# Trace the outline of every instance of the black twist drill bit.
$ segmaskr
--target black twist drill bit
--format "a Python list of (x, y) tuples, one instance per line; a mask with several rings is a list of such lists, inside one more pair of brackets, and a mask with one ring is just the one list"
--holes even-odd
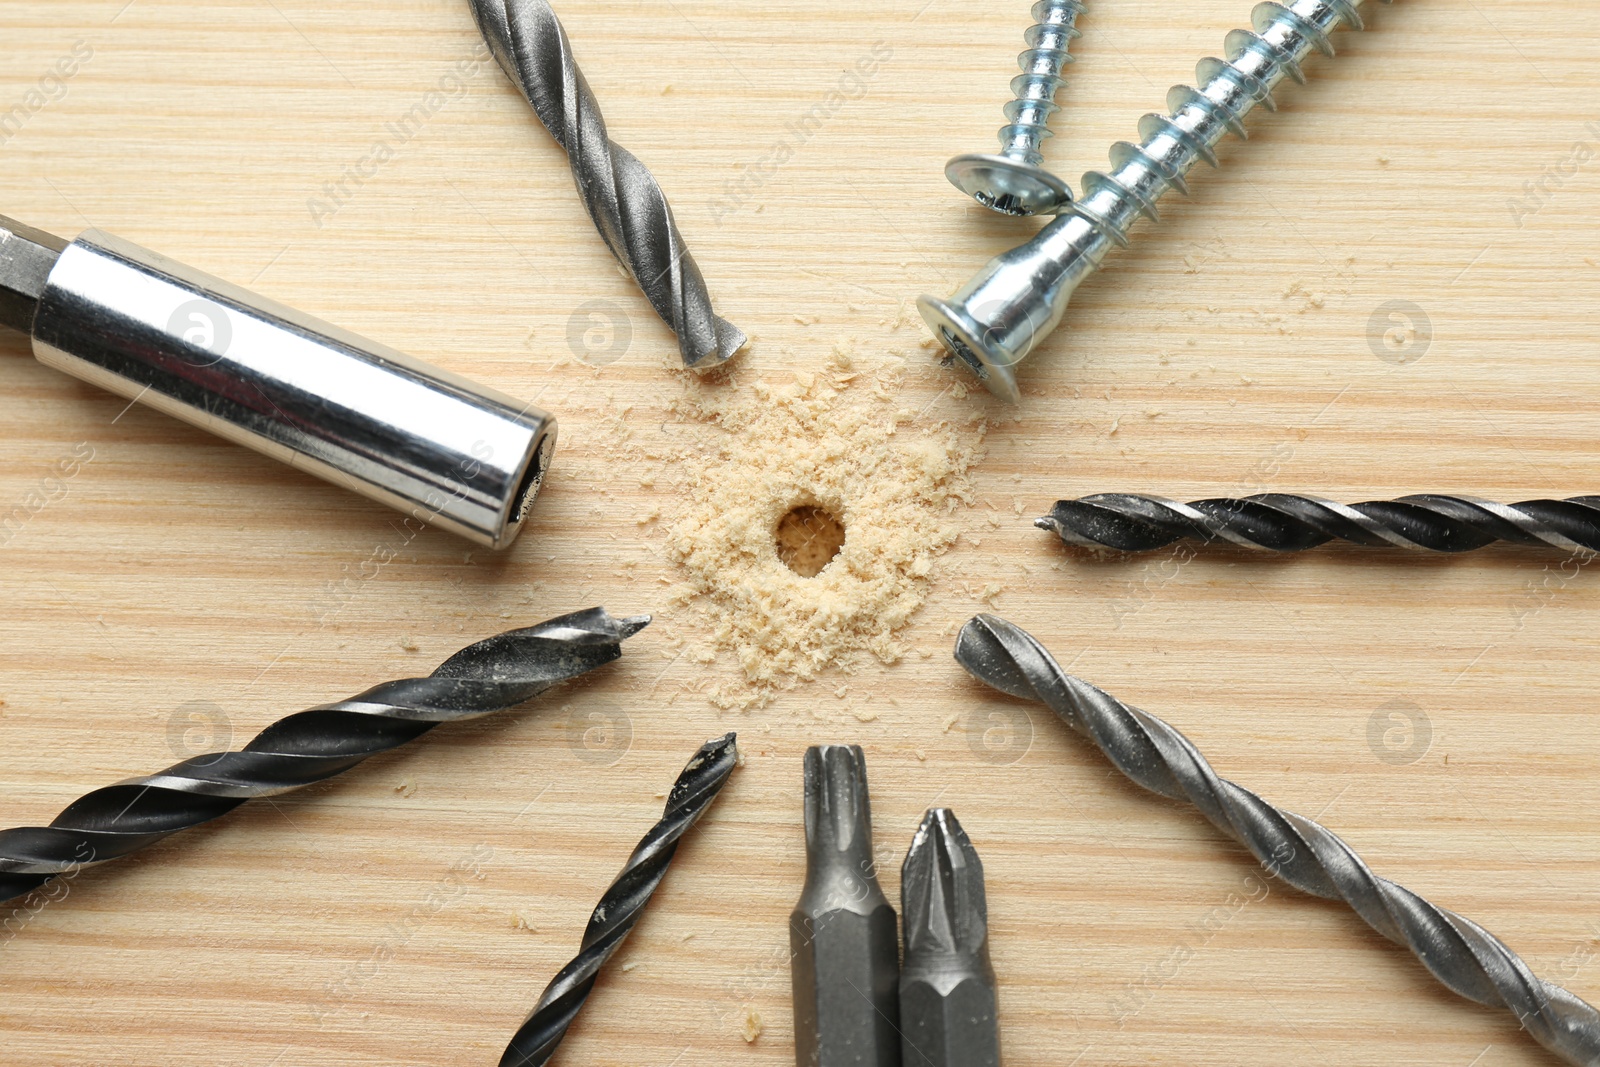
[(666, 874), (682, 836), (700, 819), (720, 792), (739, 761), (735, 733), (705, 743), (686, 766), (670, 792), (662, 819), (645, 835), (594, 910), (587, 925), (578, 955), (551, 980), (534, 1008), (509, 1043), (500, 1061), (501, 1067), (540, 1067), (550, 1060), (592, 990), (600, 970), (623, 943)]
[(1124, 775), (1151, 792), (1193, 804), (1218, 829), (1249, 849), (1270, 873), (1310, 895), (1346, 902), (1375, 931), (1412, 951), (1438, 980), (1456, 993), (1485, 1006), (1509, 1009), (1536, 1040), (1573, 1067), (1600, 1067), (1600, 1012), (1566, 989), (1535, 976), (1525, 962), (1497, 938), (1469, 919), (1437, 906), (1392, 881), (1376, 876), (1344, 841), (1314, 821), (1273, 806), (1249, 790), (1219, 776), (1189, 740), (1164, 721), (1121, 702), (1088, 683), (1067, 674), (1031, 635), (998, 617), (980, 614), (964, 626), (957, 639), (955, 658), (973, 677), (1009, 695), (1043, 702), (1071, 728), (1093, 741)]
[(937, 807), (927, 811), (903, 864), (901, 881), (904, 949), (899, 995), (904, 1067), (1000, 1067), (996, 979), (990, 960), (986, 899), (982, 860), (952, 811)]
[(471, 0), (475, 20), (500, 66), (521, 91), (547, 129), (568, 154), (572, 174), (589, 215), (612, 253), (628, 270), (659, 315), (678, 337), (683, 365), (702, 371), (728, 361), (748, 340), (738, 328), (714, 314), (704, 279), (676, 226), (667, 198), (649, 170), (631, 153), (610, 140), (597, 101), (577, 65), (563, 27), (546, 0)]
[(1309, 496), (1269, 493), (1240, 498), (1212, 498), (1183, 503), (1153, 496), (1117, 493), (1057, 501), (1050, 515), (1035, 521), (1039, 528), (1054, 531), (1066, 544), (1131, 552), (1151, 551), (1184, 539), (1218, 542), (1282, 552), (1304, 551), (1337, 539), (1369, 547), (1394, 547), (1448, 553), (1470, 551), (1498, 541), (1555, 548), (1568, 553), (1600, 552), (1600, 496), (1530, 500), (1506, 505), (1459, 496), (1423, 494), (1345, 505)]
[(869, 795), (863, 750), (854, 744), (809, 747), (804, 758), (806, 881), (790, 919), (791, 970), (797, 1067), (901, 1067), (901, 1039), (899, 1031), (899, 951), (896, 914), (878, 882), (873, 852)]
[(0, 901), (34, 890), (53, 876), (123, 856), (225, 814), (253, 797), (275, 796), (337, 775), (374, 755), (399, 747), (445, 722), (477, 718), (521, 704), (555, 685), (619, 658), (621, 642), (647, 625), (649, 616), (615, 619), (599, 607), (488, 638), (459, 651), (429, 676), (385, 682), (354, 697), (294, 714), (269, 725), (240, 751), (200, 754), (152, 775), (127, 779), (83, 796), (63, 810), (48, 827), (22, 827), (0, 831)]

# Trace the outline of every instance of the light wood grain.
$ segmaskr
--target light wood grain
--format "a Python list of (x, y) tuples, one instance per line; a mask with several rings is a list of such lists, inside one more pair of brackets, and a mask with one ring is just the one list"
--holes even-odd
[[(695, 616), (664, 607), (662, 531), (635, 518), (676, 491), (673, 470), (617, 461), (602, 445), (607, 419), (624, 406), (638, 442), (670, 442), (673, 344), (592, 232), (557, 149), (495, 69), (485, 69), (320, 227), (306, 206), (477, 46), (465, 0), (11, 1), (0, 7), (0, 106), (19, 100), (80, 39), (94, 58), (0, 150), (0, 211), (61, 233), (104, 228), (554, 410), (563, 421), (557, 470), (518, 546), (496, 558), (429, 531), (321, 622), (326, 588), (396, 537), (389, 512), (38, 366), (15, 337), (0, 340), (0, 512), (23, 500), (80, 441), (95, 458), (0, 551), (0, 808), (5, 826), (44, 823), (80, 792), (170, 762), (169, 722), (192, 701), (216, 705), (237, 745), (278, 715), (432, 666), (469, 639), (593, 603), (659, 614), (619, 665), (521, 712), (438, 731), (413, 748), (84, 875), (0, 948), (0, 1061), (31, 1065), (491, 1064), (698, 742), (734, 727), (748, 760), (677, 866), (560, 1053), (564, 1064), (785, 1064), (792, 1058), (784, 921), (802, 880), (798, 763), (807, 743), (854, 739), (868, 748), (880, 857), (890, 892), (917, 815), (934, 800), (955, 807), (984, 855), (1010, 1065), (1511, 1065), (1552, 1063), (1506, 1016), (1459, 1001), (1344, 910), (1282, 891), (1213, 921), (1256, 868), (1189, 812), (1137, 793), (1064, 729), (1037, 713), (1026, 757), (998, 767), (975, 757), (961, 717), (1016, 709), (967, 681), (943, 651), (983, 587), (1084, 676), (1184, 728), (1225, 774), (1340, 831), (1383, 873), (1494, 930), (1544, 975), (1600, 999), (1600, 735), (1594, 721), (1600, 593), (1592, 570), (1511, 548), (1426, 561), (1336, 548), (1287, 561), (1211, 552), (1182, 567), (1070, 557), (1022, 518), (990, 530), (987, 507), (1041, 515), (1055, 497), (1122, 488), (1201, 495), (1267, 486), (1353, 500), (1434, 489), (1505, 499), (1595, 491), (1600, 361), (1592, 330), (1600, 291), (1593, 227), (1600, 162), (1578, 167), (1518, 226), (1507, 200), (1596, 134), (1600, 7), (1554, 1), (1395, 3), (1251, 124), (1253, 135), (1078, 294), (1066, 329), (1025, 365), (1026, 405), (990, 433), (969, 524), (908, 635), (939, 654), (800, 687), (760, 712), (726, 715), (688, 694), (709, 669), (671, 656)], [(752, 374), (819, 365), (838, 336), (878, 346), (901, 299), (952, 288), (1031, 229), (967, 206), (939, 175), (946, 157), (991, 146), (1027, 5), (605, 1), (559, 5), (612, 131), (661, 178), (723, 314), (756, 335)], [(1093, 0), (1049, 158), (1074, 181), (1249, 15), (1243, 0)], [(711, 199), (880, 39), (894, 58), (739, 211), (716, 218)], [(594, 297), (627, 308), (635, 335), (627, 356), (597, 373), (567, 358), (567, 318)], [(1425, 358), (1401, 367), (1373, 357), (1368, 316), (1394, 298), (1424, 307), (1435, 333)], [(1368, 744), (1369, 719), (1397, 699), (1428, 714), (1432, 748), (1413, 765), (1382, 763)], [(608, 707), (628, 716), (632, 742), (611, 767), (579, 758), (569, 717)], [(937, 419), (989, 401), (939, 397), (951, 374), (930, 364), (907, 384), (907, 405)], [(425, 903), (474, 854), (483, 871), (435, 913)], [(881, 696), (864, 724), (832, 692), (843, 682)], [(748, 1007), (766, 1024), (754, 1044), (740, 1036)]]

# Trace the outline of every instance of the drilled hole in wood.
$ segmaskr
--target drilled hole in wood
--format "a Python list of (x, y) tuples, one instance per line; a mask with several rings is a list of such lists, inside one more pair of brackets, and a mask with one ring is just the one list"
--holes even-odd
[(845, 541), (845, 529), (835, 516), (824, 508), (812, 505), (802, 505), (791, 510), (779, 521), (776, 532), (777, 549), (780, 560), (798, 575), (809, 578), (818, 575), (839, 553)]

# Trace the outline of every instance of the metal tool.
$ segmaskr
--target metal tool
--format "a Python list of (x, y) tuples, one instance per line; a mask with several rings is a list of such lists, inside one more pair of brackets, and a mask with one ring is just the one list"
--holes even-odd
[(1396, 547), (1447, 553), (1470, 551), (1500, 541), (1553, 548), (1568, 553), (1600, 553), (1600, 496), (1529, 500), (1506, 505), (1467, 497), (1425, 494), (1345, 505), (1309, 496), (1269, 493), (1240, 498), (1212, 498), (1183, 503), (1159, 497), (1133, 494), (1101, 494), (1057, 502), (1050, 515), (1036, 520), (1038, 528), (1055, 531), (1066, 544), (1131, 552), (1151, 551), (1184, 538), (1295, 553), (1337, 540), (1373, 547)]
[(1043, 168), (1042, 140), (1053, 135), (1047, 125), (1059, 108), (1054, 99), (1063, 82), (1062, 68), (1074, 60), (1069, 51), (1071, 41), (1082, 35), (1074, 23), (1085, 8), (1081, 0), (1039, 0), (1032, 7), (1033, 24), (1024, 35), (1029, 48), (1017, 57), (1022, 73), (1013, 79), (1010, 87), (1015, 98), (1004, 107), (1008, 124), (999, 130), (1000, 154), (961, 154), (949, 160), (944, 171), (951, 183), (982, 205), (1002, 214), (1019, 217), (1063, 211), (1073, 197), (1067, 183)]
[(547, 129), (568, 154), (573, 176), (589, 214), (611, 252), (638, 283), (656, 312), (678, 337), (683, 366), (700, 371), (725, 363), (748, 342), (744, 332), (714, 314), (703, 277), (677, 229), (667, 199), (650, 171), (630, 152), (610, 140), (598, 103), (575, 61), (564, 29), (546, 0), (471, 0), (476, 23), (503, 70), (521, 91)]
[(955, 658), (973, 677), (1009, 695), (1043, 702), (1069, 727), (1093, 741), (1121, 772), (1152, 793), (1193, 804), (1219, 830), (1248, 848), (1270, 873), (1310, 895), (1346, 902), (1374, 931), (1412, 951), (1439, 981), (1460, 995), (1485, 1006), (1509, 1009), (1536, 1040), (1573, 1067), (1600, 1067), (1600, 1012), (1566, 989), (1535, 976), (1523, 960), (1475, 922), (1432, 904), (1392, 881), (1376, 876), (1344, 841), (1314, 821), (1270, 805), (1254, 793), (1219, 776), (1190, 741), (1170, 725), (1068, 674), (1030, 634), (999, 618), (981, 614), (965, 624), (958, 636)]
[(548, 468), (556, 440), (556, 421), (551, 415), (98, 230), (89, 230), (70, 242), (0, 216), (0, 324), (31, 335), (35, 357), (47, 365), (134, 400), (491, 548), (505, 547), (516, 537)]
[(547, 985), (536, 1006), (512, 1038), (500, 1061), (501, 1067), (540, 1067), (550, 1060), (592, 990), (600, 970), (626, 939), (666, 874), (682, 836), (697, 823), (711, 805), (738, 764), (736, 734), (730, 733), (704, 744), (686, 766), (670, 791), (662, 819), (646, 834), (591, 914), (578, 955)]
[(870, 811), (864, 755), (859, 746), (831, 745), (808, 748), (803, 760), (807, 870), (804, 890), (789, 920), (797, 1067), (899, 1067), (901, 1060), (899, 1021), (899, 952), (896, 915), (878, 883), (872, 848)]
[(42, 885), (53, 876), (121, 857), (225, 814), (254, 797), (275, 796), (333, 777), (375, 755), (395, 749), (446, 722), (477, 718), (522, 704), (564, 680), (582, 675), (621, 656), (621, 642), (648, 625), (649, 615), (615, 619), (598, 607), (495, 636), (463, 648), (427, 677), (387, 681), (353, 697), (300, 712), (269, 725), (240, 751), (196, 755), (153, 775), (131, 778), (87, 794), (71, 804), (47, 827), (22, 827), (0, 831), (0, 900), (15, 898)]
[(900, 1019), (904, 1067), (1000, 1067), (1000, 1054), (995, 975), (989, 958), (987, 910), (982, 864), (975, 849), (951, 810), (938, 808), (927, 811), (903, 864), (901, 888), (905, 955), (900, 980)]
[(919, 309), (936, 337), (999, 397), (1013, 403), (1020, 399), (1014, 368), (1060, 323), (1074, 288), (1099, 267), (1113, 245), (1128, 246), (1127, 232), (1140, 214), (1157, 220), (1157, 202), (1170, 187), (1187, 193), (1186, 175), (1200, 159), (1217, 166), (1214, 148), (1229, 130), (1245, 138), (1244, 117), (1259, 104), (1275, 109), (1271, 93), (1286, 76), (1303, 82), (1301, 64), (1313, 50), (1333, 55), (1329, 34), (1342, 26), (1363, 28), (1358, 10), (1365, 0), (1295, 0), (1287, 6), (1268, 1), (1253, 8), (1254, 31), (1234, 30), (1225, 41), (1229, 62), (1207, 57), (1196, 67), (1201, 89), (1178, 85), (1167, 94), (1171, 115), (1147, 114), (1138, 125), (1143, 144), (1117, 143), (1110, 152), (1113, 173), (1090, 172), (1083, 177), (1081, 195), (1032, 240), (993, 259), (948, 301), (925, 295), (918, 299)]

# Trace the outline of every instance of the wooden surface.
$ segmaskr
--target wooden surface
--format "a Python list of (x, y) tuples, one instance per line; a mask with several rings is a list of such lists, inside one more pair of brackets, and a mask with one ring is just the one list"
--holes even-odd
[[(1505, 499), (1593, 492), (1600, 430), (1596, 208), (1600, 7), (1549, 0), (1412, 0), (1379, 9), (1240, 143), (1078, 293), (1065, 330), (1026, 364), (1020, 417), (997, 421), (972, 472), (976, 501), (904, 638), (938, 653), (801, 685), (758, 711), (723, 713), (696, 694), (734, 669), (675, 655), (705, 624), (662, 593), (678, 577), (645, 513), (680, 492), (672, 465), (603, 448), (620, 412), (642, 456), (676, 440), (674, 346), (585, 220), (559, 152), (496, 69), (479, 71), (331, 215), (308, 207), (477, 46), (465, 0), (11, 0), (0, 7), (0, 106), (49, 97), (0, 148), (0, 211), (68, 236), (96, 225), (542, 405), (563, 420), (557, 469), (517, 547), (496, 558), (436, 531), (403, 542), (387, 511), (37, 365), (18, 338), (0, 338), (0, 513), (49, 497), (0, 551), (0, 810), (5, 825), (43, 824), (78, 794), (217, 742), (238, 745), (279, 715), (433, 666), (470, 639), (594, 603), (658, 615), (618, 665), (522, 711), (439, 731), (412, 748), (83, 875), (0, 943), (0, 1060), (24, 1065), (492, 1064), (696, 744), (737, 728), (748, 762), (697, 834), (560, 1053), (566, 1065), (783, 1064), (792, 1061), (785, 920), (803, 877), (798, 766), (807, 743), (853, 739), (869, 751), (880, 860), (891, 897), (914, 821), (931, 802), (954, 806), (984, 854), (1008, 1065), (1534, 1065), (1554, 1062), (1502, 1014), (1460, 1001), (1342, 908), (1259, 885), (1253, 864), (1186, 810), (1138, 793), (1047, 715), (980, 690), (947, 657), (953, 627), (988, 606), (1034, 631), (1081, 675), (1179, 725), (1228, 776), (1343, 833), (1378, 871), (1486, 925), (1547, 977), (1600, 1000), (1600, 735), (1594, 715), (1600, 595), (1593, 572), (1558, 557), (1504, 548), (1443, 560), (1335, 548), (1287, 561), (1211, 552), (1189, 562), (1076, 558), (1026, 522), (1060, 496), (1119, 489), (1202, 495), (1272, 487), (1354, 500), (1436, 489)], [(912, 327), (887, 328), (905, 297), (949, 290), (1032, 229), (967, 206), (939, 174), (948, 155), (991, 147), (1026, 12), (958, 0), (784, 4), (602, 1), (560, 6), (611, 130), (659, 176), (724, 315), (757, 335), (744, 382), (820, 367), (837, 339), (914, 348), (902, 404), (932, 421), (984, 413), (981, 393), (957, 401)], [(1074, 184), (1249, 13), (1241, 0), (1092, 2), (1049, 158)], [(713, 201), (880, 40), (894, 52), (868, 84), (731, 213)], [(625, 357), (596, 371), (570, 358), (568, 318), (591, 298), (625, 308), (633, 338)], [(1396, 299), (1421, 307), (1432, 328), (1424, 357), (1402, 365), (1374, 355), (1369, 320)], [(1020, 760), (980, 759), (967, 727), (1024, 711)], [(93, 53), (61, 88), (45, 77), (82, 40)], [(615, 735), (583, 738), (592, 713), (624, 717)], [(838, 687), (880, 696), (864, 723)], [(1428, 744), (1405, 736), (1406, 715), (1427, 718)], [(60, 484), (58, 461), (93, 452)]]

